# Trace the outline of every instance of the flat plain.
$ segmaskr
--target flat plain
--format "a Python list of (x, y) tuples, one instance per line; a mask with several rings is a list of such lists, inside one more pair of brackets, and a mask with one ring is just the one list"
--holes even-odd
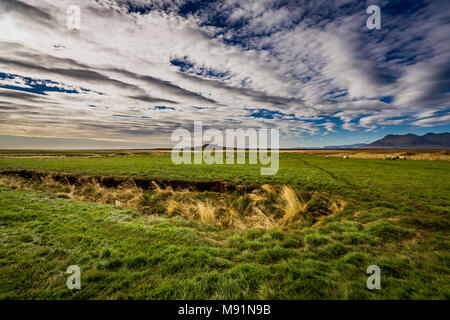
[[(173, 165), (168, 151), (46, 151), (1, 151), (0, 157), (0, 299), (347, 299), (450, 299), (449, 262), (450, 162), (446, 160), (446, 151), (424, 152), (409, 152), (406, 160), (384, 160), (385, 154), (380, 151), (365, 151), (369, 156), (340, 150), (323, 152), (280, 152), (280, 169), (275, 176), (260, 176), (260, 165)], [(68, 265), (79, 265), (82, 273), (82, 289), (70, 290), (65, 286)], [(375, 264), (381, 268), (381, 290), (368, 290), (366, 268)], [(405, 154), (394, 150), (387, 153)]]

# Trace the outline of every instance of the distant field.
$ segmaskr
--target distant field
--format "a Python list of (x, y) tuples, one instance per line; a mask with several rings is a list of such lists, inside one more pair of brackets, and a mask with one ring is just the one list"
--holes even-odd
[(401, 156), (405, 157), (409, 160), (450, 160), (450, 150), (438, 150), (406, 149), (348, 149), (350, 150), (343, 149), (339, 150), (327, 149), (322, 150), (296, 150), (284, 151), (286, 152), (290, 152), (302, 154), (319, 155), (337, 157), (342, 157), (346, 156), (350, 158), (369, 159), (383, 159), (390, 156)]
[[(280, 150), (281, 153), (290, 153), (321, 156), (342, 157), (346, 156), (350, 158), (369, 159), (383, 159), (389, 156), (401, 156), (405, 157), (409, 160), (446, 160), (450, 161), (450, 150), (410, 149), (303, 149), (293, 149), (291, 150)], [(149, 150), (141, 149), (143, 150), (68, 150), (64, 151), (50, 150), (45, 151), (33, 150), (0, 150), (0, 157), (89, 157), (126, 155), (158, 155), (170, 153), (171, 149)]]
[(449, 206), (447, 192), (450, 188), (450, 162), (444, 161), (390, 161), (375, 159), (353, 159), (333, 158), (325, 159), (321, 157), (292, 153), (280, 153), (280, 168), (277, 175), (271, 176), (260, 176), (260, 165), (173, 165), (169, 153), (160, 153), (156, 155), (143, 155), (112, 157), (88, 158), (24, 158), (0, 158), (0, 169), (26, 169), (47, 170), (79, 174), (123, 176), (169, 179), (179, 179), (188, 181), (223, 180), (234, 184), (257, 185), (265, 183), (299, 185), (306, 188), (319, 189), (324, 188), (358, 197), (368, 197), (396, 201), (402, 199), (406, 201), (416, 201), (426, 206)]
[[(377, 299), (415, 299), (426, 298), (449, 299), (450, 243), (450, 162), (439, 160), (391, 161), (380, 159), (343, 158), (344, 151), (337, 151), (330, 158), (298, 152), (281, 152), (279, 174), (272, 176), (260, 176), (259, 165), (173, 165), (169, 153), (161, 152), (44, 152), (3, 152), (0, 158), (0, 171), (9, 173), (0, 177), (0, 234), (0, 298), (143, 298), (230, 299), (234, 298)], [(204, 181), (223, 181), (236, 187), (225, 193), (156, 186), (146, 191), (131, 184), (109, 189), (95, 182), (78, 185), (56, 180), (50, 175), (39, 180), (12, 174), (22, 170), (101, 177), (122, 177), (156, 179), (191, 182)], [(71, 293), (65, 286), (65, 268), (71, 264), (79, 264), (84, 272), (83, 290)], [(369, 291), (366, 287), (366, 267), (372, 264), (380, 266), (382, 273), (382, 290)]]

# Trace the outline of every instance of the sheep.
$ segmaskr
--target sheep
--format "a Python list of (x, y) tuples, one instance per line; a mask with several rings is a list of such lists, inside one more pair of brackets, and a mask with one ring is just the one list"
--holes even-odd
[(347, 159), (349, 158), (348, 155), (346, 155), (342, 158)]

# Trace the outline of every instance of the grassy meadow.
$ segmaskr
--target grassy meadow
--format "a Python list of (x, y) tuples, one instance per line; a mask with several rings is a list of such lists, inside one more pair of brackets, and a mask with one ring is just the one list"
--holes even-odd
[[(450, 162), (442, 160), (385, 160), (379, 157), (345, 159), (337, 154), (324, 155), (295, 152), (280, 152), (280, 169), (275, 176), (260, 176), (260, 165), (173, 165), (168, 152), (12, 152), (2, 151), (0, 158), (0, 299), (450, 299), (450, 233)], [(68, 265), (78, 265), (81, 269), (81, 290), (70, 290), (65, 286)], [(369, 290), (366, 286), (368, 265), (378, 265), (381, 270), (381, 290)], [(221, 192), (209, 187), (220, 182), (225, 187)], [(147, 187), (141, 187), (137, 181), (148, 181)], [(112, 186), (104, 183), (111, 180), (120, 182)]]

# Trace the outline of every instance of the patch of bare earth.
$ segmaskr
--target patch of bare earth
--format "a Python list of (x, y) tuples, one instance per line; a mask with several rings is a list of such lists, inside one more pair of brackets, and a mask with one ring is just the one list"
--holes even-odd
[(135, 180), (118, 178), (111, 183), (111, 177), (103, 179), (85, 176), (76, 178), (54, 173), (34, 172), (9, 172), (3, 171), (0, 175), (0, 185), (19, 189), (38, 190), (63, 198), (109, 204), (134, 210), (146, 215), (180, 216), (187, 219), (224, 228), (240, 229), (255, 228), (276, 229), (299, 228), (320, 225), (339, 214), (343, 211), (347, 203), (338, 197), (322, 192), (317, 192), (297, 190), (288, 185), (273, 185), (265, 184), (256, 189), (251, 190), (206, 182), (201, 185), (205, 190), (198, 190), (198, 182), (192, 182), (191, 186), (186, 180), (182, 186), (177, 180), (172, 186), (168, 180), (164, 185), (152, 180), (144, 187), (137, 185)]

